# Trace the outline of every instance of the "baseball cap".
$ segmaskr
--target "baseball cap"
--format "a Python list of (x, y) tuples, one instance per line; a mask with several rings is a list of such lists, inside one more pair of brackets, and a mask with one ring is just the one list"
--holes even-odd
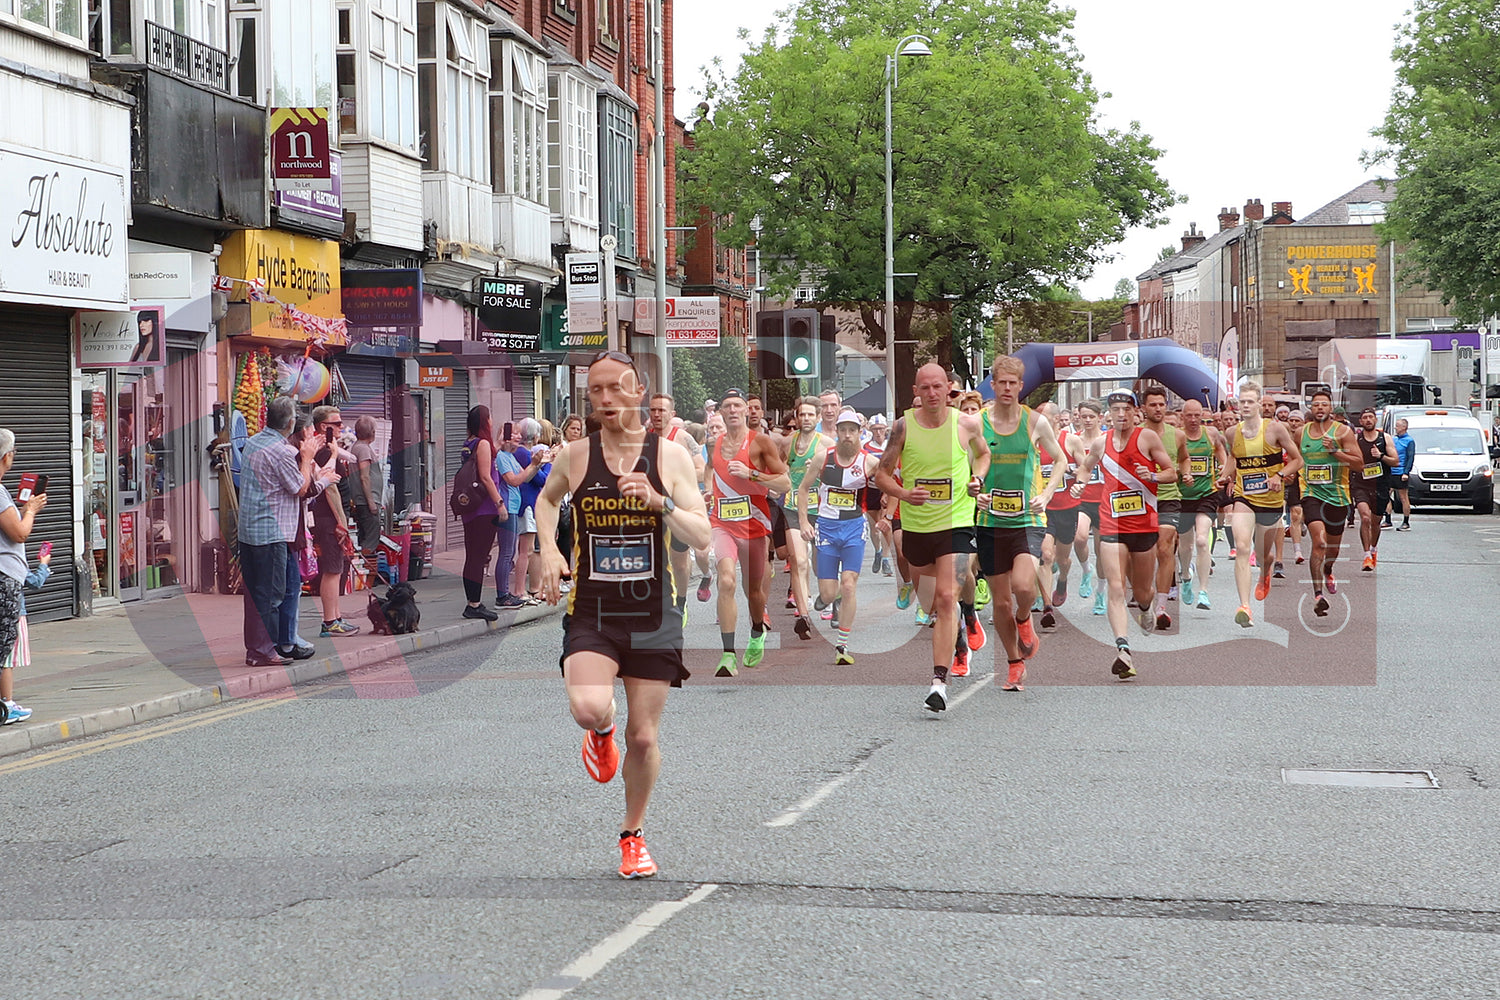
[(860, 424), (860, 417), (853, 409), (847, 408), (840, 412), (835, 423), (838, 424), (849, 423)]
[(726, 401), (730, 399), (739, 399), (744, 400), (745, 398), (744, 394), (737, 388), (733, 388), (726, 390), (723, 394), (723, 400)]
[(709, 407), (718, 406), (717, 401), (711, 399), (707, 399), (703, 402), (705, 407)]
[(869, 418), (868, 426), (886, 426), (888, 422), (886, 418), (883, 414), (878, 413)]
[(1136, 395), (1131, 391), (1127, 390), (1116, 390), (1109, 393), (1107, 397), (1107, 403), (1112, 404), (1116, 402), (1123, 402), (1135, 407), (1137, 404)]

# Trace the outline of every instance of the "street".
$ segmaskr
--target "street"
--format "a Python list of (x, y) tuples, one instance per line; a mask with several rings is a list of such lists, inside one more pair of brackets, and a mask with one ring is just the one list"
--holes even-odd
[[(690, 601), (688, 685), (670, 698), (662, 730), (663, 769), (645, 830), (662, 875), (632, 883), (614, 875), (622, 787), (588, 781), (557, 671), (558, 617), (296, 689), (292, 697), (243, 700), (0, 761), (4, 994), (29, 997), (572, 997), (1489, 997), (1499, 992), (1500, 870), (1496, 681), (1491, 610), (1500, 604), (1500, 518), (1422, 511), (1409, 534), (1385, 534), (1378, 572), (1347, 582), (1348, 626), (1327, 638), (1297, 626), (1306, 569), (1289, 564), (1253, 637), (1230, 633), (1232, 568), (1220, 543), (1212, 614), (1180, 622), (1171, 636), (1139, 637), (1140, 679), (1117, 684), (1084, 602), (1070, 597), (1066, 625), (1044, 641), (1022, 694), (1003, 694), (993, 682), (994, 634), (941, 717), (922, 711), (928, 641), (894, 605), (894, 580), (863, 578), (854, 667), (834, 667), (824, 639), (799, 644), (782, 607), (784, 576), (772, 581), (775, 639), (761, 668), (717, 681), (713, 605)], [(1431, 770), (1437, 790), (1286, 784), (1282, 767)]]

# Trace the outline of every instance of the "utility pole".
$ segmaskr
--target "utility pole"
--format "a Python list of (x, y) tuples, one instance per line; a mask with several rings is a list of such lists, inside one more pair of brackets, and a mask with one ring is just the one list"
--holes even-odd
[(666, 343), (666, 308), (667, 232), (668, 220), (666, 198), (666, 142), (664, 33), (665, 0), (646, 0), (656, 6), (653, 37), (649, 42), (653, 47), (655, 72), (655, 98), (654, 133), (655, 169), (653, 178), (655, 227), (653, 255), (655, 259), (655, 351), (659, 361), (660, 391), (671, 392), (672, 376), (671, 355)]

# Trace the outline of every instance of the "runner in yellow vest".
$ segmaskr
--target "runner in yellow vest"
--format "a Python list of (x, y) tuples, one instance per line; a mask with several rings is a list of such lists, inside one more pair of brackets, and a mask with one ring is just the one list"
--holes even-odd
[[(917, 405), (896, 421), (876, 474), (876, 487), (899, 500), (903, 533), (902, 547), (923, 605), (937, 618), (932, 637), (933, 680), (924, 705), (934, 713), (947, 710), (949, 661), (959, 637), (957, 602), (961, 579), (967, 576), (971, 554), (975, 554), (975, 497), (991, 460), (977, 416), (964, 415), (948, 406), (949, 380), (942, 366), (932, 363), (920, 367), (914, 387)], [(894, 477), (898, 465), (901, 469), (901, 480)]]

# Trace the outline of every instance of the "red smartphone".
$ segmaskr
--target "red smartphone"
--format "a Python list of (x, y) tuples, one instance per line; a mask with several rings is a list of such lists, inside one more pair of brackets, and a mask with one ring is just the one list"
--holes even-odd
[(44, 541), (39, 548), (38, 555), (39, 559), (44, 559), (51, 555), (53, 547), (53, 543), (49, 541)]
[(28, 473), (21, 476), (15, 502), (19, 505), (27, 502), (38, 492), (36, 488), (38, 481), (38, 476), (34, 473)]

